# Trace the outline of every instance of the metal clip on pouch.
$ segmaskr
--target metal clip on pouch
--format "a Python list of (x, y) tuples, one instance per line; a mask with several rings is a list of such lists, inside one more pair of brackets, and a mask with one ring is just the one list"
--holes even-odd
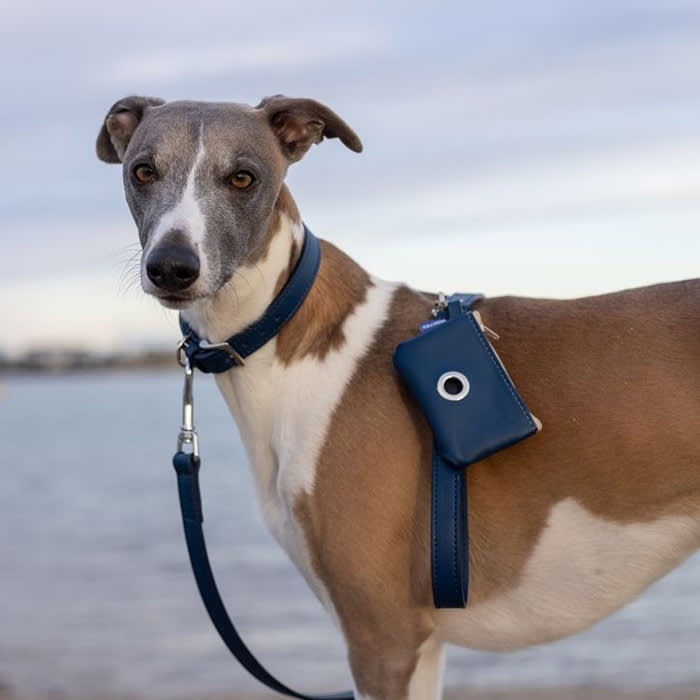
[(419, 335), (398, 345), (394, 355), (394, 365), (425, 414), (434, 437), (431, 486), (431, 560), (433, 597), (436, 608), (462, 608), (468, 603), (469, 551), (467, 516), (466, 467), (537, 432), (538, 427), (486, 337), (478, 319), (471, 307), (482, 295), (458, 295), (445, 298), (441, 295), (433, 313), (436, 318), (423, 324)]

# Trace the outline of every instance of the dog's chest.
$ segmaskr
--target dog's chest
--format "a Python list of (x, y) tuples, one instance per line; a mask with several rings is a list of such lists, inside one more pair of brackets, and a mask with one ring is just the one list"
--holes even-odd
[(371, 345), (376, 333), (383, 324), (395, 287), (375, 280), (365, 299), (342, 324), (346, 341), (341, 347), (329, 351), (322, 359), (312, 354), (288, 363), (282, 363), (275, 356), (276, 340), (272, 341), (248, 359), (246, 366), (217, 376), (217, 383), (236, 421), (251, 464), (259, 502), (266, 525), (324, 603), (328, 603), (327, 597), (312, 568), (304, 531), (295, 516), (295, 504), (301, 494), (311, 494), (314, 487), (317, 461), (325, 442), (332, 416), (356, 370), (359, 361)]
[[(255, 357), (244, 370), (217, 376), (217, 383), (235, 419), (251, 465), (259, 504), (266, 526), (318, 593), (318, 587), (312, 577), (303, 534), (294, 516), (294, 502), (299, 492), (311, 490), (314, 482), (316, 446), (322, 439), (319, 427), (306, 412), (301, 410), (303, 387), (295, 388), (290, 377), (274, 363), (263, 372), (256, 372), (255, 364), (261, 364)], [(298, 403), (292, 398), (296, 395)]]

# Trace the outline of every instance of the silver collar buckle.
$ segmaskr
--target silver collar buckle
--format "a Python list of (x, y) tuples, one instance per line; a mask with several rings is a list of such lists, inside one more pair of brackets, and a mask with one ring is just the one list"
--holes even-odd
[(199, 343), (199, 348), (203, 350), (220, 350), (226, 352), (235, 362), (237, 366), (245, 366), (245, 361), (240, 355), (228, 342), (214, 343), (210, 343), (202, 338)]

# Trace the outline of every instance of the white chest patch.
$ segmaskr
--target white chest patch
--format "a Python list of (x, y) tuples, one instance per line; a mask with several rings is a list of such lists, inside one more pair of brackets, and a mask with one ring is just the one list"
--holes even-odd
[(519, 585), (507, 592), (482, 604), (467, 607), (464, 611), (437, 611), (438, 636), (445, 641), (467, 647), (497, 651), (505, 651), (554, 640), (576, 633), (605, 617), (634, 598), (645, 588), (677, 565), (697, 548), (700, 537), (700, 523), (691, 517), (665, 516), (650, 522), (631, 524), (618, 524), (593, 515), (571, 497), (558, 503), (552, 508), (548, 522), (527, 564)]
[(346, 343), (320, 360), (310, 356), (285, 366), (275, 358), (276, 338), (246, 360), (246, 366), (217, 376), (218, 385), (237, 423), (252, 466), (258, 495), (264, 518), (269, 529), (305, 577), (316, 594), (330, 611), (330, 600), (312, 570), (303, 532), (294, 519), (292, 508), (299, 494), (312, 491), (315, 478), (316, 463), (326, 437), (332, 414), (357, 366), (385, 319), (390, 307), (395, 285), (375, 280), (365, 299), (345, 321), (343, 327)]

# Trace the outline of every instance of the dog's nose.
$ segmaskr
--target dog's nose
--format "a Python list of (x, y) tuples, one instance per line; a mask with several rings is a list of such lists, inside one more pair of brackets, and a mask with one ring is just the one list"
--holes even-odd
[(181, 291), (193, 284), (199, 275), (200, 267), (199, 258), (191, 248), (180, 245), (171, 245), (162, 245), (153, 250), (149, 256), (146, 265), (146, 271), (149, 278), (156, 286), (167, 291)]

